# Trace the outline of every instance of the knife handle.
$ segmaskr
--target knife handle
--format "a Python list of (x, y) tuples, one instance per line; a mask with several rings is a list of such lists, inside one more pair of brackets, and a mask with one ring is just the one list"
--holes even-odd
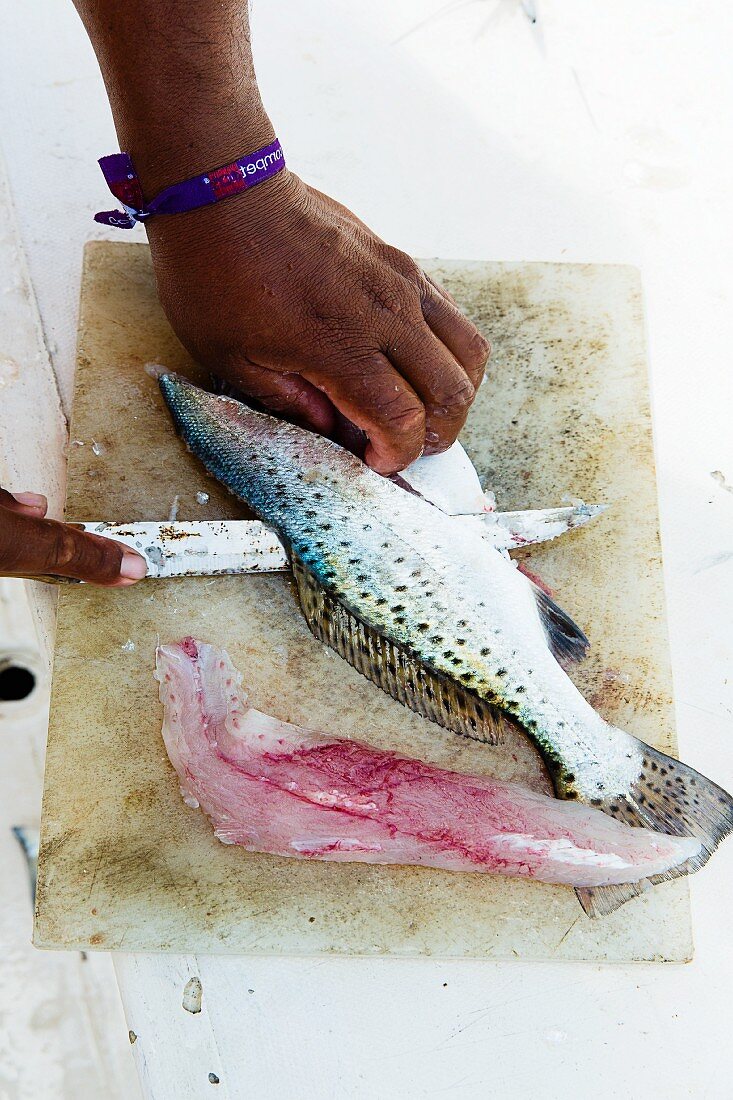
[(31, 581), (39, 581), (48, 584), (61, 586), (69, 584), (72, 585), (77, 585), (85, 583), (79, 579), (54, 575), (34, 575), (30, 576), (4, 573), (0, 571), (0, 577), (10, 577), (16, 579)]

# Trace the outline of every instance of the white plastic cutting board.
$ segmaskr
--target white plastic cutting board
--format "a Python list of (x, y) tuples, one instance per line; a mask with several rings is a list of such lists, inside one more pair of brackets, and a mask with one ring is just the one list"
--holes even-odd
[[(246, 853), (217, 843), (204, 816), (183, 804), (160, 737), (161, 714), (152, 673), (155, 642), (191, 634), (225, 646), (243, 671), (255, 706), (295, 722), (355, 736), (454, 768), (489, 772), (550, 791), (535, 750), (518, 737), (497, 748), (466, 742), (406, 711), (313, 639), (299, 613), (288, 578), (272, 576), (149, 582), (120, 593), (66, 588), (61, 595), (46, 776), (35, 941), (39, 946), (212, 953), (375, 954), (606, 960), (685, 960), (692, 952), (686, 882), (664, 884), (601, 921), (587, 919), (570, 889), (482, 875), (458, 875), (426, 869), (300, 862)], [(640, 288), (635, 270), (597, 265), (431, 262), (425, 264), (494, 341), (492, 367), (462, 438), (482, 477), (505, 508), (559, 504), (569, 496), (612, 505), (597, 524), (531, 553), (532, 565), (591, 637), (592, 654), (574, 676), (602, 714), (667, 751), (675, 747)], [(146, 246), (96, 243), (86, 251), (67, 511), (68, 518), (118, 520), (229, 517), (243, 514), (179, 443), (145, 364), (153, 362), (196, 374), (157, 306)], [(200, 490), (211, 495), (205, 506), (196, 501)]]

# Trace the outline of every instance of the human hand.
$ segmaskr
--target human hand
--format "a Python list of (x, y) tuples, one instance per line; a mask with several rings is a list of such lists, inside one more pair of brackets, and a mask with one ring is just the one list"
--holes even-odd
[(105, 587), (123, 587), (132, 585), (146, 575), (145, 559), (133, 550), (117, 542), (81, 531), (71, 525), (46, 519), (47, 502), (45, 497), (34, 493), (11, 494), (0, 487), (0, 576), (42, 577), (51, 575), (74, 578)]
[[(285, 169), (269, 180), (216, 204), (146, 221), (160, 299), (177, 336), (198, 361), (270, 409), (339, 440), (355, 425), (368, 436), (364, 459), (382, 474), (394, 473), (426, 451), (440, 451), (451, 445), (463, 424), (488, 359), (489, 345), (446, 294), (429, 280), (410, 257), (383, 242), (345, 207), (310, 187)], [(99, 59), (120, 143), (133, 160), (144, 198), (149, 201), (166, 186), (227, 164), (274, 141), (274, 130), (263, 105), (255, 75), (247, 5), (235, 0), (197, 5), (195, 20), (182, 19), (176, 0), (74, 0)]]
[(148, 227), (160, 299), (176, 334), (195, 359), (271, 410), (333, 438), (344, 416), (368, 435), (365, 460), (379, 472), (391, 475), (422, 454), (444, 450), (453, 443), (465, 420), (489, 356), (489, 343), (459, 310), (450, 295), (431, 281), (410, 257), (383, 242), (346, 208), (285, 171), (277, 177), (231, 200), (174, 217), (153, 219)]

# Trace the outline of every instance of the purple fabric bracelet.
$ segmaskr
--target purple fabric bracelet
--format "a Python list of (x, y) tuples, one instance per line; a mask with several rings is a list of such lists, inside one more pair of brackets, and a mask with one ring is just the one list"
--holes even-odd
[(94, 218), (96, 222), (124, 229), (132, 229), (137, 222), (142, 222), (155, 215), (181, 213), (228, 198), (267, 180), (285, 167), (284, 155), (279, 141), (275, 140), (271, 144), (232, 163), (165, 188), (147, 204), (144, 203), (142, 189), (129, 154), (125, 153), (113, 154), (100, 159), (99, 164), (111, 192), (122, 204), (124, 209), (96, 213)]

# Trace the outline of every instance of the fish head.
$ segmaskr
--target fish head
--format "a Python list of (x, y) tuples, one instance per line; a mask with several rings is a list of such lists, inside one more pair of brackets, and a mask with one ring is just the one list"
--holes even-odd
[(159, 377), (159, 386), (179, 433), (189, 448), (228, 489), (274, 526), (281, 527), (283, 518), (297, 505), (303, 508), (315, 501), (318, 511), (326, 511), (331, 506), (327, 498), (337, 481), (347, 485), (373, 474), (359, 459), (328, 439), (248, 406), (233, 398), (204, 391), (176, 374), (167, 373)]
[[(343, 602), (355, 607), (368, 602), (376, 626), (387, 630), (386, 612), (401, 617), (397, 627), (405, 627), (401, 595), (416, 584), (416, 575), (425, 554), (440, 553), (430, 548), (436, 540), (436, 524), (454, 522), (431, 505), (379, 475), (351, 453), (321, 436), (253, 409), (233, 399), (208, 393), (175, 375), (163, 375), (158, 381), (178, 431), (192, 452), (218, 480), (277, 532), (287, 551), (298, 580), (304, 569), (318, 590), (337, 593)], [(402, 540), (419, 537), (420, 547), (403, 547)], [(479, 534), (474, 541), (482, 555), (486, 552)], [(398, 536), (393, 529), (396, 521), (404, 532)], [(452, 541), (453, 530), (441, 542)], [(300, 585), (301, 604), (305, 597)]]

